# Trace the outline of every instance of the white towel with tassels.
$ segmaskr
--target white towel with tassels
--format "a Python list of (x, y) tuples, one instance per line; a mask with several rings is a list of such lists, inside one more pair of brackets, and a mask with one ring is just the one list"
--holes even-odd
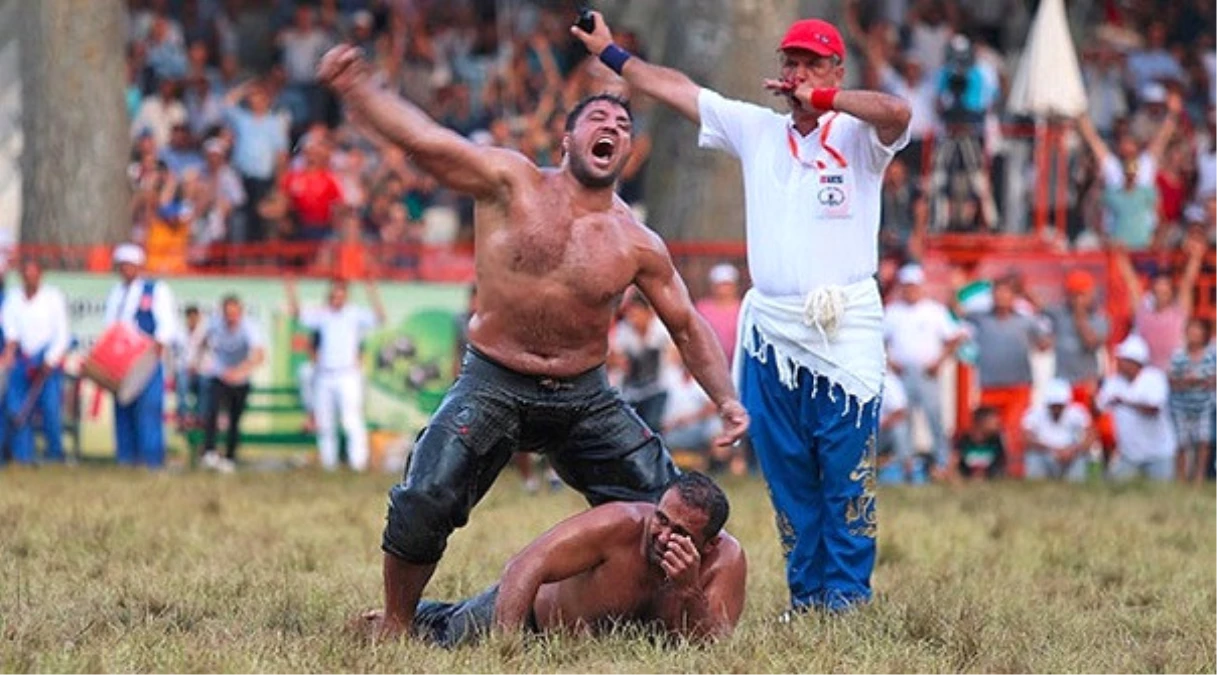
[(734, 367), (738, 384), (742, 360), (746, 353), (764, 362), (768, 357), (767, 347), (772, 346), (780, 382), (793, 390), (797, 385), (799, 369), (804, 369), (827, 379), (834, 389), (838, 387), (860, 408), (880, 394), (886, 365), (883, 334), (883, 306), (876, 282), (869, 278), (846, 286), (828, 286), (815, 289), (805, 297), (769, 297), (753, 289), (748, 291), (742, 302)]

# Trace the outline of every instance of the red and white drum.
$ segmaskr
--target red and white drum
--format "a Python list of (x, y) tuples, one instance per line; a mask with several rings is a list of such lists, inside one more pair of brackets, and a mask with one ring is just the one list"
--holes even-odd
[(82, 366), (82, 374), (95, 382), (101, 387), (114, 393), (119, 404), (126, 405), (135, 400), (146, 388), (156, 369), (159, 357), (154, 340), (134, 325), (118, 321), (105, 330)]

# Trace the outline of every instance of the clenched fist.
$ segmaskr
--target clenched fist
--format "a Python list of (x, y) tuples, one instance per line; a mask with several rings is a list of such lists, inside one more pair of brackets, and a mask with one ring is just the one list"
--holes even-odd
[(362, 52), (359, 48), (348, 45), (339, 45), (330, 49), (323, 57), (318, 66), (318, 80), (341, 95), (346, 93), (368, 80), (369, 74), (369, 69), (362, 56)]

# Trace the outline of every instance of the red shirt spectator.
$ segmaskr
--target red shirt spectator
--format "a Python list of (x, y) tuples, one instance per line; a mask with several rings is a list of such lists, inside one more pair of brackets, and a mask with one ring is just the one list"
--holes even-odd
[(307, 240), (323, 239), (330, 234), (334, 208), (343, 204), (343, 191), (338, 177), (328, 166), (328, 150), (322, 140), (308, 142), (305, 148), (306, 164), (303, 168), (287, 171), (283, 177), (281, 187), (286, 194), (297, 225), (299, 238)]
[(696, 308), (710, 325), (722, 347), (729, 363), (732, 362), (736, 346), (738, 317), (741, 303), (738, 285), (738, 270), (730, 264), (724, 263), (714, 267), (710, 272), (711, 294), (697, 303)]

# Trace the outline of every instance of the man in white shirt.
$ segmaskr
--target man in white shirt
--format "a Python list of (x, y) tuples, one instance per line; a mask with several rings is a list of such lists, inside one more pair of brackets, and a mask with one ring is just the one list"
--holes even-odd
[[(144, 250), (136, 244), (124, 243), (115, 247), (113, 257), (120, 279), (107, 298), (104, 317), (105, 326), (121, 321), (133, 325), (154, 339), (159, 355), (174, 344), (179, 333), (176, 303), (171, 291), (163, 281), (142, 277), (141, 272), (146, 260)], [(115, 400), (116, 459), (120, 465), (144, 465), (153, 469), (163, 467), (165, 455), (164, 422), (164, 365), (159, 361), (146, 388), (132, 401), (124, 406)]]
[(884, 318), (884, 329), (890, 369), (900, 378), (907, 396), (909, 413), (919, 410), (925, 415), (931, 434), (931, 452), (937, 473), (943, 472), (949, 465), (949, 448), (944, 429), (940, 375), (942, 366), (952, 355), (964, 336), (963, 329), (952, 319), (945, 305), (926, 296), (924, 271), (918, 264), (908, 264), (898, 272), (897, 280), (900, 285), (900, 298), (888, 306)]
[(1063, 479), (1070, 482), (1081, 482), (1085, 480), (1089, 451), (1098, 439), (1090, 415), (1085, 406), (1072, 401), (1072, 387), (1066, 380), (1054, 379), (1048, 384), (1041, 404), (1032, 407), (1023, 418), (1022, 425), (1025, 435), (1025, 477), (1030, 480), (1051, 479)]
[(373, 283), (369, 280), (366, 287), (373, 310), (348, 303), (348, 284), (339, 278), (332, 281), (326, 306), (301, 310), (294, 280), (289, 279), (286, 286), (290, 315), (306, 328), (318, 332), (318, 342), (314, 380), (315, 386), (314, 414), (322, 466), (327, 470), (336, 469), (338, 462), (338, 443), (335, 414), (338, 409), (346, 440), (348, 458), (351, 468), (357, 471), (365, 470), (369, 459), (367, 431), (363, 415), (363, 380), (360, 358), (360, 345), (368, 332), (384, 323), (385, 313)]
[(1149, 349), (1144, 339), (1134, 334), (1116, 347), (1117, 372), (1105, 380), (1096, 397), (1096, 403), (1100, 410), (1112, 412), (1117, 449), (1109, 468), (1110, 478), (1117, 480), (1126, 480), (1141, 474), (1154, 481), (1169, 482), (1174, 478), (1174, 457), (1177, 447), (1173, 426), (1169, 414), (1169, 383), (1166, 374), (1149, 364)]
[(752, 441), (770, 487), (785, 551), (792, 610), (816, 607), (837, 610), (871, 598), (870, 580), (875, 558), (875, 442), (881, 386), (885, 371), (881, 299), (876, 283), (882, 175), (893, 155), (907, 144), (911, 111), (907, 101), (880, 92), (839, 89), (844, 78), (845, 45), (835, 26), (815, 18), (794, 22), (781, 43), (780, 77), (763, 81), (764, 87), (788, 103), (791, 114), (727, 98), (697, 85), (681, 72), (648, 63), (615, 45), (601, 15), (596, 14), (591, 34), (573, 26), (570, 31), (635, 91), (656, 98), (700, 126), (699, 144), (738, 156), (743, 167), (749, 271), (753, 286), (742, 303), (736, 363), (743, 403), (753, 417)]
[(41, 412), (46, 443), (46, 461), (62, 463), (65, 459), (62, 442), (62, 361), (70, 345), (67, 308), (65, 298), (59, 289), (41, 283), (42, 271), (40, 264), (28, 259), (20, 267), (22, 286), (9, 292), (3, 305), (2, 316), (4, 334), (7, 340), (1, 359), (11, 369), (4, 407), (6, 419), (3, 423), (12, 425), (10, 445), (13, 462), (27, 464), (36, 462), (33, 431), (29, 423), (35, 407)]

